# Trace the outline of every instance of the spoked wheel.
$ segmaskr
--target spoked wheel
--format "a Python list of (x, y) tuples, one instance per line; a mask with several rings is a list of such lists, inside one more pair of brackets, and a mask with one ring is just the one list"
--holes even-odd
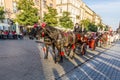
[(87, 46), (86, 43), (82, 43), (84, 44), (80, 47), (82, 47), (81, 50), (81, 54), (83, 55), (87, 54), (86, 53)]
[(80, 53), (81, 55), (81, 44), (77, 44), (74, 52), (79, 55)]
[(54, 57), (54, 61), (55, 63), (59, 62), (63, 62), (63, 56), (57, 55)]
[(83, 54), (81, 55), (85, 55), (86, 54), (86, 50), (87, 49), (83, 48), (81, 53)]
[(59, 51), (57, 52), (54, 51), (54, 61), (55, 63), (60, 62), (61, 58)]
[(56, 63), (60, 61), (60, 56), (55, 56), (54, 59), (55, 64)]
[(65, 52), (68, 57), (69, 55), (69, 51), (68, 47), (64, 47)]

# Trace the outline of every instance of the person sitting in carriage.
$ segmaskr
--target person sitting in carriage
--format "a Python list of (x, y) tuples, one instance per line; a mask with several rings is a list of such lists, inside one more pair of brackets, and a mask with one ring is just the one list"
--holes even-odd
[(92, 48), (90, 49), (95, 50), (96, 45), (95, 47), (95, 41), (94, 36), (91, 36), (90, 40), (89, 41), (89, 48)]
[(86, 34), (83, 36), (83, 42), (84, 42), (88, 45), (89, 44), (88, 37)]
[(74, 32), (79, 32), (80, 31), (80, 27), (78, 23), (76, 23), (74, 27), (73, 33)]
[(74, 32), (75, 33), (78, 40), (79, 42), (81, 40), (80, 27), (78, 23), (76, 23), (74, 27), (73, 33)]
[(9, 32), (6, 30), (2, 33), (4, 34), (3, 37), (5, 39), (9, 38), (8, 37)]

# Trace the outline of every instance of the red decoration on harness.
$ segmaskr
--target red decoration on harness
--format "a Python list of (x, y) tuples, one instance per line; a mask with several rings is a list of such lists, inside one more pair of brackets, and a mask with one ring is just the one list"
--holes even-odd
[(78, 41), (79, 40), (81, 39), (81, 35), (79, 34), (77, 34)]
[(89, 44), (89, 48), (90, 48), (94, 49), (95, 45), (95, 40), (93, 39), (91, 39)]
[(60, 53), (61, 56), (64, 56), (64, 52), (62, 50)]
[(37, 26), (37, 24), (34, 24), (34, 28), (38, 27)]
[(72, 44), (72, 49), (75, 49), (75, 44)]
[(46, 23), (43, 22), (41, 25), (42, 28), (45, 28), (46, 27)]
[(43, 31), (42, 33), (42, 37), (46, 36), (45, 35)]

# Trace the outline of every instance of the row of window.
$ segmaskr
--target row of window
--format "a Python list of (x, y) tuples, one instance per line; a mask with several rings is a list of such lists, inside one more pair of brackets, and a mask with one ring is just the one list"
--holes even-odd
[(81, 2), (82, 4), (81, 0), (77, 1), (79, 0), (56, 0), (56, 4), (63, 4), (70, 3), (75, 6), (75, 7), (80, 8)]
[[(14, 0), (12, 3), (13, 8), (13, 12), (16, 13), (18, 11), (17, 8), (17, 4)], [(5, 6), (4, 1), (5, 0), (0, 0), (0, 6)], [(47, 5), (47, 4), (46, 0), (43, 0), (43, 5), (45, 9)], [(35, 5), (40, 5), (40, 4), (39, 0), (36, 0), (34, 1)], [(53, 7), (53, 4), (51, 3), (47, 6)]]
[(4, 6), (4, 0), (0, 0), (0, 6)]
[[(16, 13), (17, 11), (17, 4), (14, 0), (12, 4), (13, 8), (13, 12)], [(3, 7), (5, 6), (4, 0), (0, 0), (0, 6)]]
[[(43, 7), (46, 8), (47, 7), (47, 0), (42, 0)], [(40, 5), (40, 1), (38, 0), (36, 0), (34, 1), (35, 5), (39, 6)], [(53, 4), (51, 2), (48, 6), (53, 7)], [(53, 0), (50, 1), (53, 2)]]
[[(68, 10), (71, 14), (75, 15), (79, 15), (80, 13), (80, 9), (74, 8), (76, 7), (69, 6)], [(67, 6), (63, 6), (58, 8), (58, 13), (62, 13), (62, 12), (67, 10)]]

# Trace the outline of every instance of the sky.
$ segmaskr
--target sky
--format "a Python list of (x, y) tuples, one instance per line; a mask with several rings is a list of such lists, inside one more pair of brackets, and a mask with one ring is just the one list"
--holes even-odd
[(89, 8), (90, 7), (95, 13), (96, 11), (96, 15), (97, 14), (102, 18), (102, 22), (112, 27), (113, 30), (117, 30), (115, 29), (118, 28), (120, 20), (120, 0), (83, 0), (83, 2), (85, 2)]

